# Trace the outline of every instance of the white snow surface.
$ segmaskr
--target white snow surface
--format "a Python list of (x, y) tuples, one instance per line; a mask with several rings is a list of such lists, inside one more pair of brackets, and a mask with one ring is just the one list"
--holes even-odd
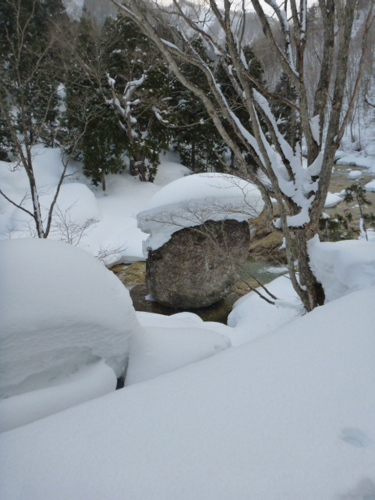
[(363, 178), (363, 172), (359, 170), (351, 170), (348, 174), (348, 179), (352, 180), (356, 180), (361, 178), (362, 176)]
[(371, 181), (365, 185), (365, 190), (368, 192), (375, 192), (375, 180), (373, 180)]
[(335, 206), (344, 200), (341, 197), (337, 194), (336, 194), (329, 192), (328, 191), (325, 203), (324, 208), (330, 208)]
[(50, 240), (30, 239), (16, 239), (0, 241), (0, 258), (2, 265), (2, 274), (0, 282), (1, 311), (0, 322), (0, 396), (5, 397), (46, 387), (51, 382), (70, 375), (84, 366), (103, 359), (114, 371), (118, 378), (124, 371), (129, 351), (129, 337), (140, 328), (128, 291), (115, 276), (94, 258), (82, 250), (67, 244)]
[(168, 317), (157, 314), (143, 312), (137, 314), (143, 329), (131, 338), (131, 342), (129, 362), (125, 382), (127, 386), (147, 380), (209, 357), (231, 346), (228, 336), (219, 332), (220, 328), (226, 333), (232, 330), (224, 325), (213, 326), (207, 325), (196, 314), (199, 322), (188, 317)]
[(100, 361), (83, 367), (77, 372), (56, 381), (51, 381), (47, 387), (0, 400), (0, 432), (7, 431), (22, 426), (89, 400), (99, 397), (115, 390), (116, 389), (117, 381), (114, 371), (101, 360)]
[(220, 221), (218, 220), (233, 219), (239, 221), (249, 220), (259, 215), (263, 209), (264, 205), (260, 192), (256, 186), (246, 181), (232, 175), (217, 173), (201, 173), (181, 178), (170, 183), (154, 194), (143, 211), (137, 214), (138, 227), (144, 232), (151, 235), (144, 243), (144, 254), (146, 255), (149, 248), (155, 250), (167, 242), (173, 233), (184, 228), (198, 226), (209, 220)]
[[(375, 285), (375, 241), (370, 241), (362, 240), (358, 241), (350, 240), (335, 242), (320, 242), (318, 236), (315, 236), (309, 243), (310, 266), (318, 280), (322, 283), (326, 296), (326, 302), (331, 301), (358, 290)], [(374, 327), (375, 332), (375, 322)]]
[(336, 163), (337, 165), (362, 167), (367, 169), (375, 174), (375, 150), (372, 144), (372, 149), (369, 145), (369, 147), (365, 149), (368, 150), (368, 155), (365, 151), (361, 153), (357, 152), (347, 154), (341, 151), (336, 153)]
[(143, 500), (226, 500), (230, 499), (273, 500), (361, 499), (372, 498), (375, 492), (375, 439), (374, 426), (375, 404), (375, 332), (373, 314), (375, 291), (374, 287), (340, 298), (297, 319), (273, 333), (180, 370), (110, 394), (1, 435), (0, 497), (8, 500), (51, 499), (89, 500), (99, 498)]
[[(228, 316), (228, 326), (232, 327), (231, 331), (227, 333), (230, 338), (233, 345), (237, 346), (255, 339), (288, 323), (302, 314), (303, 310), (302, 304), (292, 286), (289, 278), (285, 276), (281, 276), (270, 283), (266, 285), (267, 290), (277, 297), (276, 306), (269, 303), (259, 297), (256, 293), (252, 292), (244, 296), (235, 302), (232, 312)], [(266, 292), (260, 290), (263, 295), (268, 299), (273, 300)]]
[[(90, 182), (81, 172), (83, 166), (74, 162), (67, 168), (69, 176), (63, 182), (54, 213), (52, 227), (49, 239), (61, 240), (78, 246), (95, 256), (101, 255), (107, 266), (120, 262), (131, 262), (143, 260), (142, 243), (146, 236), (137, 226), (136, 216), (155, 192), (168, 183), (191, 173), (188, 168), (180, 164), (176, 155), (169, 153), (160, 158), (161, 162), (154, 183), (142, 182), (134, 178), (128, 173), (107, 176), (107, 190), (104, 194), (100, 187), (90, 186)], [(33, 150), (33, 162), (43, 216), (46, 222), (47, 213), (62, 170), (60, 150), (35, 146)], [(31, 217), (0, 197), (0, 239), (17, 238), (29, 238), (35, 236), (35, 228)], [(7, 196), (17, 203), (21, 203), (27, 209), (31, 208), (28, 183), (25, 171), (14, 163), (0, 162), (0, 186)], [(88, 227), (84, 229), (86, 222), (90, 222)]]

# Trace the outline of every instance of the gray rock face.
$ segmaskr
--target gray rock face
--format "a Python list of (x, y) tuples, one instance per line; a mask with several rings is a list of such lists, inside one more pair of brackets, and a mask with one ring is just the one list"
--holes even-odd
[(154, 299), (160, 303), (178, 309), (185, 309), (206, 307), (218, 301), (225, 296), (229, 287), (236, 281), (238, 265), (244, 264), (248, 254), (250, 241), (249, 227), (247, 221), (241, 222), (233, 220), (215, 221), (211, 220), (202, 225), (183, 229), (174, 233), (168, 242), (156, 250), (149, 250), (146, 266), (146, 283), (149, 291)]

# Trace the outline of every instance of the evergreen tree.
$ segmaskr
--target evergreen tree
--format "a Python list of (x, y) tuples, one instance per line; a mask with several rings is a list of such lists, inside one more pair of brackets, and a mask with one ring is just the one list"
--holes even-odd
[[(53, 145), (59, 110), (60, 100), (58, 90), (61, 77), (56, 61), (59, 57), (53, 30), (53, 23), (62, 21), (65, 17), (65, 10), (60, 0), (10, 0), (0, 4), (0, 53), (2, 108), (2, 121), (6, 120), (8, 127), (16, 130), (21, 133), (30, 144), (40, 141)], [(14, 119), (14, 110), (16, 110), (16, 119)]]
[[(228, 66), (221, 61), (216, 69), (215, 76), (225, 97), (234, 111), (236, 115), (244, 126), (252, 133), (251, 121), (248, 112), (244, 106), (242, 98), (237, 93), (228, 75), (224, 68)], [(266, 85), (264, 78), (264, 71), (260, 61), (256, 56), (251, 47), (248, 45), (243, 48), (243, 52), (247, 66), (247, 71), (249, 78), (249, 83), (251, 88), (257, 89), (257, 86), (254, 81), (258, 82), (262, 87)], [(249, 167), (255, 169), (257, 168), (256, 164), (250, 154), (246, 152), (243, 146), (240, 142), (236, 141), (238, 146), (243, 152), (244, 157)], [(231, 160), (231, 169), (236, 168), (234, 161), (234, 156), (232, 153)], [(234, 70), (232, 73), (232, 78), (236, 79), (237, 78)], [(265, 126), (262, 118), (260, 121), (261, 126)]]
[[(101, 184), (104, 191), (106, 187), (106, 175), (110, 173), (119, 173), (124, 167), (122, 157), (125, 147), (122, 132), (102, 93), (102, 86), (107, 85), (105, 74), (105, 59), (98, 31), (88, 18), (83, 18), (78, 27), (75, 40), (72, 46), (73, 52), (72, 63), (68, 68), (66, 76), (66, 110), (64, 118), (65, 130), (64, 142), (67, 152), (71, 152), (72, 143), (76, 147), (75, 154), (76, 158), (82, 160), (85, 175), (91, 179), (94, 185)], [(80, 137), (77, 145), (76, 137)]]
[[(188, 90), (178, 81), (174, 80), (172, 89), (173, 91), (173, 100), (176, 117), (175, 122), (176, 127), (173, 138), (173, 144), (175, 149), (180, 155), (182, 163), (190, 168), (195, 172), (216, 171), (222, 171), (225, 167), (225, 155), (227, 148), (201, 101), (195, 97), (193, 93)], [(205, 85), (205, 80), (202, 76), (201, 72), (193, 65), (186, 64), (182, 66), (182, 71), (189, 76), (196, 85)], [(213, 62), (208, 56), (201, 39), (198, 37), (193, 42), (193, 46), (196, 51), (207, 63), (213, 67)], [(205, 89), (209, 94), (209, 88)]]
[[(279, 129), (289, 143), (295, 148), (298, 138), (298, 134), (296, 134), (297, 124), (297, 119), (295, 111), (287, 104), (281, 101), (273, 100), (271, 103), (271, 108), (275, 117), (280, 124)], [(297, 94), (287, 75), (283, 72), (277, 85), (274, 93), (275, 95), (286, 99), (292, 103), (296, 103)]]
[(121, 16), (119, 18), (107, 20), (104, 26), (102, 37), (104, 41), (107, 66), (107, 75), (109, 86), (103, 86), (103, 90), (107, 92), (108, 101), (115, 112), (123, 133), (130, 164), (130, 170), (133, 175), (138, 175), (141, 180), (152, 181), (156, 173), (159, 162), (159, 152), (168, 147), (170, 133), (168, 128), (170, 116), (168, 102), (170, 94), (170, 81), (168, 67), (159, 54), (135, 24)]

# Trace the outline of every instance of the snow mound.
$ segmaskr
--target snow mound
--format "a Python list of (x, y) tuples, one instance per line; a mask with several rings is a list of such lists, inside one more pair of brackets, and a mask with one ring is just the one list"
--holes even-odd
[(0, 284), (1, 307), (0, 322), (0, 396), (5, 397), (47, 387), (51, 381), (61, 379), (83, 367), (103, 359), (114, 371), (118, 378), (124, 371), (129, 349), (129, 337), (140, 327), (128, 292), (118, 279), (100, 263), (83, 250), (60, 242), (36, 239), (18, 239), (0, 241), (0, 257), (3, 269)]
[(355, 170), (351, 170), (348, 174), (348, 179), (350, 180), (354, 180), (359, 179), (363, 176), (363, 172), (361, 171)]
[[(95, 224), (99, 217), (99, 209), (97, 201), (92, 191), (85, 185), (81, 183), (62, 184), (55, 209), (53, 215), (50, 238), (75, 244), (79, 243), (80, 237), (85, 224)], [(30, 233), (34, 223), (30, 220), (30, 216), (16, 207), (10, 217), (10, 226), (15, 233), (17, 237), (30, 237)], [(55, 189), (50, 186), (40, 198), (42, 213), (42, 218), (46, 221), (48, 217), (48, 211), (55, 194)], [(25, 208), (32, 212), (33, 210), (32, 203), (29, 198), (24, 204)]]
[(151, 235), (144, 243), (144, 253), (147, 254), (147, 248), (157, 249), (167, 242), (173, 233), (184, 228), (200, 225), (209, 220), (220, 221), (218, 220), (233, 219), (239, 221), (247, 220), (258, 216), (265, 206), (260, 193), (256, 186), (246, 181), (232, 175), (216, 173), (204, 173), (187, 176), (172, 182), (161, 189), (153, 196), (144, 210), (137, 215), (138, 227), (144, 232)]
[(358, 153), (352, 153), (348, 154), (344, 154), (339, 157), (336, 162), (337, 165), (362, 167), (374, 171), (375, 169), (375, 156), (368, 156), (362, 155)]
[(330, 208), (335, 206), (344, 200), (337, 194), (335, 194), (328, 192), (324, 207), (325, 208)]
[(375, 285), (375, 242), (362, 240), (358, 241), (350, 240), (335, 242), (320, 242), (316, 235), (309, 243), (309, 247), (310, 265), (317, 279), (322, 283), (326, 296), (326, 302), (331, 301), (358, 290)]
[[(173, 317), (156, 317), (161, 315), (151, 314), (154, 326), (145, 326), (142, 320), (148, 312), (140, 316), (140, 321), (144, 329), (132, 337), (126, 381), (127, 386), (153, 378), (209, 357), (231, 346), (229, 338), (211, 329), (205, 327), (204, 321), (196, 322), (190, 319), (177, 319)], [(145, 319), (146, 325), (149, 320)]]
[[(265, 286), (277, 298), (276, 305), (269, 304), (254, 292), (250, 292), (242, 297), (234, 303), (232, 312), (228, 315), (228, 326), (232, 327), (228, 334), (233, 345), (237, 346), (255, 339), (267, 333), (283, 326), (300, 315), (303, 311), (303, 306), (297, 294), (292, 287), (289, 277), (284, 276), (280, 276)], [(272, 298), (263, 291), (263, 295), (268, 298)]]
[(372, 181), (371, 181), (365, 185), (365, 190), (368, 192), (375, 192), (375, 180), (374, 180)]
[(0, 471), (0, 498), (22, 500), (37, 499), (72, 500), (101, 498), (143, 500), (226, 500), (230, 499), (295, 500), (370, 498), (374, 495), (375, 471), (375, 436), (374, 425), (375, 403), (375, 334), (373, 316), (375, 288), (357, 292), (318, 308), (272, 334), (180, 370), (102, 397), (0, 436), (0, 447), (4, 457)]

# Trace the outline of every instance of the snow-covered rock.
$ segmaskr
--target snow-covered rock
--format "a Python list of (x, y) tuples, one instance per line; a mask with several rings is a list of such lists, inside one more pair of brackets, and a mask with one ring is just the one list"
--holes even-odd
[(358, 170), (351, 170), (348, 174), (348, 179), (351, 180), (355, 180), (359, 179), (363, 176), (363, 172)]
[(371, 181), (365, 185), (365, 190), (368, 192), (375, 192), (375, 180), (373, 180)]
[(337, 194), (332, 193), (328, 192), (324, 207), (325, 208), (330, 208), (335, 206), (344, 200)]
[(36, 239), (18, 239), (0, 241), (0, 259), (2, 263), (2, 274), (0, 282), (1, 309), (0, 320), (0, 394), (3, 398), (46, 387), (86, 366), (103, 359), (119, 378), (125, 370), (129, 351), (129, 337), (140, 328), (128, 291), (118, 279), (99, 262), (83, 250), (60, 242)]
[(144, 243), (144, 252), (146, 257), (149, 248), (155, 250), (165, 244), (175, 232), (188, 227), (198, 226), (209, 220), (217, 221), (230, 219), (240, 221), (252, 219), (259, 215), (263, 209), (264, 205), (260, 192), (256, 186), (246, 181), (231, 175), (216, 173), (204, 173), (187, 176), (172, 182), (161, 189), (153, 196), (143, 211), (137, 214), (138, 227), (144, 232), (151, 235)]
[(334, 300), (355, 291), (375, 285), (375, 242), (363, 240), (360, 241), (348, 240), (336, 242), (320, 242), (316, 235), (309, 243), (309, 247), (310, 265), (317, 279), (322, 283), (326, 296), (326, 302)]

